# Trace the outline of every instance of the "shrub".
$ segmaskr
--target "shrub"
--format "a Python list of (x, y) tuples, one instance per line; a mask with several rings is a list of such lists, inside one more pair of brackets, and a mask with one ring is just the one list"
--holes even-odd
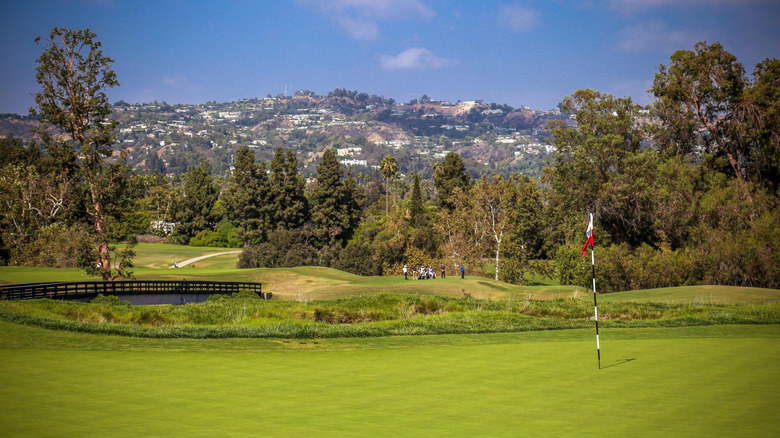
[(374, 257), (374, 249), (370, 244), (363, 242), (352, 242), (345, 247), (339, 254), (338, 258), (332, 265), (334, 268), (359, 275), (381, 275), (381, 266)]
[(566, 245), (558, 248), (555, 254), (555, 259), (561, 285), (575, 285), (585, 287), (590, 286), (591, 272), (591, 261), (581, 255), (581, 248), (573, 245)]
[(207, 302), (212, 303), (216, 303), (221, 302), (228, 301), (232, 299), (232, 295), (220, 294), (213, 294), (208, 297)]
[(234, 299), (241, 300), (259, 300), (260, 296), (256, 293), (252, 291), (243, 289), (238, 292), (233, 294), (232, 296)]
[(67, 268), (79, 267), (81, 263), (79, 258), (93, 247), (93, 238), (88, 232), (85, 226), (78, 224), (67, 227), (62, 224), (54, 224), (40, 230), (39, 234), (35, 240), (29, 241), (16, 248), (12, 248), (12, 262), (24, 266)]
[(104, 306), (127, 307), (131, 307), (132, 305), (130, 302), (122, 300), (118, 296), (112, 295), (107, 295), (99, 294), (98, 296), (90, 301), (93, 304)]
[(218, 247), (225, 247), (236, 248), (241, 247), (243, 242), (239, 239), (237, 229), (228, 221), (221, 221), (215, 231), (203, 230), (199, 232), (196, 236), (191, 238), (189, 242), (191, 246), (199, 247), (203, 246)]
[(266, 242), (256, 245), (248, 245), (244, 247), (242, 252), (239, 256), (237, 267), (241, 269), (248, 269), (268, 267), (269, 268), (275, 266), (277, 255), (278, 257), (278, 249), (270, 243)]
[(291, 230), (279, 229), (269, 235), (268, 242), (245, 246), (243, 252), (239, 257), (238, 268), (283, 267), (290, 267), (312, 265), (316, 263), (317, 253), (315, 249), (308, 241), (307, 235), (300, 229)]

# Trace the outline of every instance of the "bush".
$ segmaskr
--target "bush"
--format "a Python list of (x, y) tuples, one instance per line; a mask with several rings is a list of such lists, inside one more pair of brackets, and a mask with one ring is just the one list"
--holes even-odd
[(270, 268), (275, 266), (278, 255), (278, 248), (267, 242), (256, 245), (248, 245), (244, 247), (242, 252), (239, 256), (239, 260), (237, 264), (237, 268), (244, 269), (262, 268), (265, 267)]
[(374, 257), (374, 249), (370, 244), (362, 242), (352, 242), (345, 247), (339, 254), (337, 259), (333, 264), (333, 268), (359, 275), (381, 275), (381, 266)]
[(212, 303), (217, 303), (226, 301), (230, 301), (232, 298), (232, 296), (224, 294), (213, 294), (208, 297), (207, 302)]
[(106, 296), (100, 293), (98, 296), (90, 301), (93, 304), (104, 306), (123, 307), (130, 307), (133, 305), (129, 302), (123, 300), (118, 297), (119, 296), (111, 295)]
[(85, 226), (79, 224), (68, 227), (61, 224), (53, 224), (40, 230), (36, 239), (22, 242), (19, 246), (11, 248), (11, 262), (18, 265), (27, 266), (65, 268), (79, 267), (79, 257), (93, 245), (93, 239), (86, 230)]
[(562, 285), (575, 285), (584, 287), (588, 287), (591, 283), (592, 271), (590, 259), (582, 256), (580, 247), (570, 245), (559, 247), (555, 253), (555, 260), (558, 270), (559, 280)]
[(260, 296), (256, 293), (252, 291), (244, 289), (243, 289), (238, 292), (233, 294), (232, 296), (234, 299), (241, 300), (259, 300)]
[(199, 232), (196, 236), (191, 238), (189, 242), (190, 246), (201, 247), (205, 246), (212, 247), (224, 247), (237, 248), (241, 247), (243, 243), (238, 237), (237, 229), (228, 221), (221, 221), (215, 231), (203, 230)]
[(238, 268), (289, 267), (315, 265), (317, 258), (317, 251), (308, 241), (308, 237), (303, 230), (298, 229), (292, 230), (278, 229), (269, 235), (268, 242), (245, 246), (243, 252), (239, 257)]

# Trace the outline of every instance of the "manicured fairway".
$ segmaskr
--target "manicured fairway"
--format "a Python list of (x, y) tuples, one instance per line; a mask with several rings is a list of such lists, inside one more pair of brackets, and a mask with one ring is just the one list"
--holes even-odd
[(58, 332), (0, 322), (0, 428), (2, 436), (536, 436), (775, 436), (780, 425), (777, 408), (780, 403), (780, 326), (723, 326), (664, 329), (615, 329), (602, 332), (602, 370), (597, 369), (593, 331), (580, 330), (482, 335), (432, 336), (294, 341), (254, 339), (240, 340), (153, 340)]

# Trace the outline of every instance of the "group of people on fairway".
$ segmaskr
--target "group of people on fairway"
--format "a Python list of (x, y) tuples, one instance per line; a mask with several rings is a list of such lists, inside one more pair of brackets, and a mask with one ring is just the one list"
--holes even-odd
[[(436, 271), (430, 265), (426, 270), (425, 266), (420, 266), (419, 271), (416, 265), (412, 265), (411, 269), (410, 271), (406, 263), (403, 267), (403, 274), (406, 281), (411, 272), (412, 279), (436, 279)], [(445, 265), (441, 265), (441, 277), (442, 279), (446, 278), (446, 270)], [(464, 266), (460, 265), (461, 278), (463, 279), (465, 275), (465, 270)]]

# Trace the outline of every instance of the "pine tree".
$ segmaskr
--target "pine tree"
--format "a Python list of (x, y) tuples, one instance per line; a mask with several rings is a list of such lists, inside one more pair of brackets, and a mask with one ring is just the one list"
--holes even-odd
[(342, 204), (343, 186), (341, 180), (343, 173), (343, 169), (331, 149), (326, 149), (322, 160), (317, 166), (317, 180), (312, 192), (312, 201), (313, 201), (311, 218), (314, 229), (314, 234), (321, 246), (333, 244), (338, 235), (342, 234), (346, 222), (346, 210)]
[(226, 211), (227, 219), (237, 227), (239, 236), (246, 244), (259, 242), (265, 239), (270, 226), (270, 212), (268, 211), (269, 183), (265, 170), (265, 165), (259, 165), (255, 163), (255, 154), (245, 146), (238, 151), (234, 169), (227, 186), (221, 196), (222, 203)]
[(198, 167), (191, 167), (185, 175), (184, 192), (180, 202), (176, 217), (178, 223), (175, 230), (175, 234), (187, 242), (200, 231), (213, 229), (217, 218), (213, 212), (213, 208), (217, 200), (219, 192), (219, 187), (214, 181), (207, 161), (203, 161)]
[(444, 161), (436, 167), (434, 174), (434, 184), (437, 190), (438, 200), (438, 205), (444, 209), (451, 211), (455, 208), (455, 203), (451, 198), (456, 187), (460, 188), (463, 192), (467, 191), (470, 181), (470, 177), (466, 172), (465, 167), (461, 158), (458, 154), (451, 152), (445, 156)]
[(275, 228), (279, 228), (291, 230), (302, 227), (307, 219), (309, 206), (304, 192), (305, 182), (297, 169), (297, 159), (291, 150), (285, 154), (279, 146), (271, 162), (272, 177), (271, 182), (271, 198)]

